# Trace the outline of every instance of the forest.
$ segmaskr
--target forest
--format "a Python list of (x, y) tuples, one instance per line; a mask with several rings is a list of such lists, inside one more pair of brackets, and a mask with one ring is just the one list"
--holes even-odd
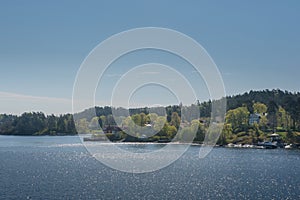
[(46, 116), (43, 112), (26, 112), (19, 116), (14, 115), (0, 114), (0, 134), (5, 135), (73, 135), (77, 134), (72, 114), (58, 115), (60, 116), (50, 115)]
[[(184, 126), (189, 123), (192, 127), (198, 127), (194, 141), (200, 143), (204, 140), (205, 135), (208, 130), (211, 114), (211, 109), (212, 101), (198, 102), (190, 106), (176, 105), (168, 106), (164, 108), (164, 112), (160, 113), (161, 109), (157, 108), (155, 113), (155, 108), (135, 108), (129, 109), (129, 116), (122, 116), (116, 119), (113, 117), (112, 109), (126, 110), (122, 108), (100, 107), (90, 108), (74, 115), (66, 114), (57, 116), (53, 115), (46, 115), (40, 112), (32, 112), (24, 113), (20, 116), (3, 114), (0, 115), (0, 134), (5, 135), (70, 135), (90, 133), (91, 134), (99, 134), (99, 125), (104, 131), (108, 127), (115, 127), (117, 123), (135, 132), (135, 138), (143, 137), (141, 129), (132, 130), (137, 124), (140, 128), (151, 124), (158, 133), (150, 138), (155, 140), (164, 139), (173, 139), (180, 128), (180, 137), (187, 137), (190, 131)], [(217, 144), (224, 145), (229, 143), (254, 144), (265, 139), (268, 134), (275, 132), (281, 136), (285, 142), (300, 144), (300, 93), (291, 92), (274, 89), (275, 90), (251, 91), (243, 94), (226, 97), (227, 103), (227, 110), (225, 118), (225, 122), (219, 125), (223, 127), (221, 135)], [(199, 109), (200, 115), (198, 119), (191, 119), (181, 114), (183, 109), (188, 109), (191, 107)], [(123, 131), (119, 131), (117, 139), (131, 138)], [(110, 133), (106, 135), (113, 140), (117, 138)]]

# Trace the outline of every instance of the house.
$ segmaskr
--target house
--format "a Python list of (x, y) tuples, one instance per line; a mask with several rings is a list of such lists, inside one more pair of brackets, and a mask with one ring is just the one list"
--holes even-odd
[(261, 117), (261, 115), (256, 113), (252, 114), (250, 114), (249, 119), (249, 124), (252, 125), (255, 123), (259, 124)]

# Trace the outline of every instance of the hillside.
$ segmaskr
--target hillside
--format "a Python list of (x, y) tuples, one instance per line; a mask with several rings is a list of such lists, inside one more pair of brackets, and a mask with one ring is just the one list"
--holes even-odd
[[(252, 91), (237, 95), (227, 97), (227, 107), (226, 122), (219, 143), (224, 144), (231, 142), (234, 143), (255, 143), (264, 139), (271, 132), (278, 132), (286, 142), (300, 143), (298, 131), (300, 130), (300, 92), (292, 93), (287, 91), (275, 90), (265, 90), (261, 91)], [(20, 116), (0, 114), (0, 134), (11, 135), (67, 135), (79, 133), (95, 133), (99, 132), (96, 128), (98, 123), (103, 128), (116, 125), (115, 121), (112, 115), (112, 111), (111, 107), (106, 106), (102, 107), (90, 108), (74, 115), (75, 123), (74, 124), (73, 116), (69, 114), (57, 116), (51, 115), (46, 117), (42, 112), (25, 113)], [(157, 136), (171, 139), (177, 131), (180, 125), (180, 119), (185, 123), (191, 123), (190, 119), (181, 118), (181, 109), (188, 109), (188, 106), (173, 105), (165, 107), (167, 117), (167, 121), (162, 129)], [(199, 129), (195, 140), (199, 142), (203, 141), (210, 117), (211, 105), (211, 101), (206, 101), (193, 106), (198, 106), (200, 111)], [(136, 124), (143, 126), (146, 124), (151, 123), (150, 118), (151, 113), (149, 108), (135, 108), (129, 110), (131, 117)], [(254, 116), (259, 116), (255, 124), (251, 121)], [(117, 108), (123, 112), (127, 111), (122, 108)], [(127, 137), (124, 133), (120, 137)], [(121, 119), (116, 120), (125, 120), (126, 116)], [(151, 108), (152, 112), (156, 108)], [(123, 121), (122, 124), (128, 125)]]

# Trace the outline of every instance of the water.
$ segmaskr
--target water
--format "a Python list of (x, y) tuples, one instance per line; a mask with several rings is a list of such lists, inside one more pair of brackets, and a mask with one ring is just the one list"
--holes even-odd
[[(90, 155), (80, 143), (76, 136), (59, 137), (28, 137), (0, 136), (0, 199), (300, 199), (300, 151), (279, 149), (272, 150), (215, 148), (205, 159), (198, 158), (199, 146), (191, 146), (184, 156), (171, 165), (161, 170), (155, 172), (142, 174), (133, 174), (121, 172), (111, 169), (99, 162)], [(161, 147), (160, 145), (150, 144), (144, 144), (141, 148), (153, 150)], [(127, 148), (140, 149), (138, 144), (122, 144)]]

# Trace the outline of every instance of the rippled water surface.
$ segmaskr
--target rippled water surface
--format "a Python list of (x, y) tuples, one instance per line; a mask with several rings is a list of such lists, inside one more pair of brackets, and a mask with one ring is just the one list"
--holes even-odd
[[(200, 146), (192, 146), (181, 158), (171, 165), (159, 171), (142, 174), (135, 174), (120, 172), (109, 168), (92, 157), (81, 144), (79, 138), (75, 136), (44, 137), (28, 137), (0, 136), (0, 199), (300, 199), (300, 151), (279, 149), (272, 150), (215, 148), (208, 156), (203, 159), (198, 158)], [(151, 151), (162, 147), (162, 145), (154, 144), (121, 144), (123, 148), (133, 151)]]

